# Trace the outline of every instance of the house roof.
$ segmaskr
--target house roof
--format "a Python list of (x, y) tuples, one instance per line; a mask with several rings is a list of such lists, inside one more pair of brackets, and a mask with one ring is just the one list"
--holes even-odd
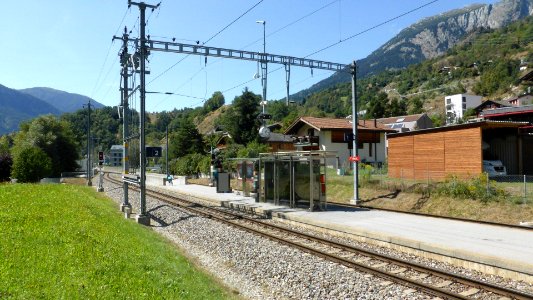
[(527, 72), (518, 79), (521, 81), (526, 81), (533, 82), (533, 70), (531, 70)]
[[(286, 129), (285, 134), (289, 134), (295, 132), (305, 124), (319, 131), (326, 130), (352, 130), (352, 124), (351, 119), (328, 118), (306, 117), (301, 117), (294, 122)], [(390, 132), (394, 132), (394, 130), (389, 129), (382, 123), (378, 122), (374, 122), (374, 120), (358, 120), (358, 130), (371, 131)]]
[(501, 107), (508, 107), (512, 105), (507, 101), (490, 100), (486, 100), (474, 108), (472, 108), (476, 111), (478, 111), (490, 104), (495, 104), (500, 106)]
[(292, 136), (279, 133), (271, 132), (268, 138), (263, 140), (266, 142), (271, 143), (290, 143), (292, 144), (294, 142), (292, 138)]
[(122, 145), (112, 145), (110, 149), (113, 150), (123, 150), (124, 148), (124, 146)]
[(415, 131), (411, 131), (400, 133), (388, 134), (386, 138), (392, 138), (410, 135), (417, 135), (436, 132), (446, 131), (450, 131), (467, 128), (473, 128), (480, 127), (484, 129), (487, 128), (520, 128), (528, 125), (530, 123), (526, 122), (500, 121), (485, 120), (484, 121), (468, 123), (445, 126), (419, 130)]
[(381, 118), (377, 119), (377, 121), (384, 124), (388, 124), (406, 122), (413, 122), (417, 121), (425, 115), (427, 114), (423, 113), (422, 114), (418, 114), (402, 116), (398, 116), (385, 118)]

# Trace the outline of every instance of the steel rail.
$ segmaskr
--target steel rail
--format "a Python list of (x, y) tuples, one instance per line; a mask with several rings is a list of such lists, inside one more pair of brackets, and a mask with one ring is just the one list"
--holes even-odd
[[(357, 247), (321, 238), (264, 222), (247, 216), (200, 205), (198, 203), (161, 192), (152, 190), (146, 190), (150, 195), (173, 205), (219, 221), (252, 233), (306, 252), (336, 263), (395, 282), (399, 284), (413, 288), (433, 296), (448, 299), (469, 299), (468, 297), (440, 288), (436, 287), (405, 277), (401, 276), (333, 254), (281, 237), (276, 236), (270, 233), (239, 224), (240, 220), (258, 224), (262, 227), (267, 227), (271, 229), (295, 236), (299, 238), (322, 244), (352, 253), (369, 257), (422, 273), (459, 283), (482, 290), (492, 292), (502, 296), (523, 300), (533, 299), (533, 295), (519, 291), (470, 278), (460, 275), (432, 268), (416, 263), (410, 262)], [(118, 184), (122, 182), (108, 177), (107, 179)], [(182, 205), (176, 201), (188, 203), (188, 205)]]

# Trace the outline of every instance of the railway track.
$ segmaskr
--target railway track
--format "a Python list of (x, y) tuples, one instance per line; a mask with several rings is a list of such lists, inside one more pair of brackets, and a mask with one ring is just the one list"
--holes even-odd
[[(326, 260), (366, 273), (385, 279), (385, 283), (397, 283), (422, 292), (432, 296), (444, 299), (498, 298), (505, 297), (512, 299), (533, 299), (533, 294), (530, 294), (440, 270), (423, 265), (406, 261), (360, 248), (292, 230), (285, 227), (273, 224), (255, 216), (250, 216), (240, 212), (231, 211), (220, 207), (205, 206), (192, 201), (181, 199), (169, 194), (147, 188), (147, 195), (153, 197), (184, 210), (203, 216), (252, 233), (320, 257)], [(122, 186), (122, 181), (111, 178), (108, 173), (105, 179)]]
[(458, 221), (473, 223), (510, 228), (529, 231), (533, 230), (533, 227), (530, 227), (517, 225), (501, 223), (485, 221), (468, 219), (462, 218), (452, 217), (437, 215), (420, 213), (400, 210), (391, 209), (383, 208), (378, 208), (370, 206), (349, 204), (349, 203), (336, 202), (328, 201), (328, 205), (333, 205), (337, 206), (350, 208), (355, 209), (363, 209), (384, 211), (405, 214), (444, 219)]

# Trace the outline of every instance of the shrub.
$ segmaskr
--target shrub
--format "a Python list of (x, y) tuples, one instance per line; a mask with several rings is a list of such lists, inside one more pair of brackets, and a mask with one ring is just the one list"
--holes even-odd
[(7, 181), (9, 181), (13, 162), (11, 155), (8, 153), (0, 153), (0, 182)]
[(480, 200), (484, 202), (507, 196), (505, 190), (495, 187), (494, 182), (489, 180), (486, 174), (479, 174), (481, 175), (468, 180), (463, 180), (454, 175), (448, 176), (444, 182), (437, 185), (435, 193), (439, 194), (466, 199)]
[(209, 174), (210, 158), (211, 157), (203, 155), (195, 153), (196, 154), (190, 154), (180, 158), (170, 163), (170, 167), (172, 172), (177, 175), (184, 176), (195, 176), (197, 177), (201, 174)]
[(42, 178), (46, 177), (52, 174), (52, 164), (51, 160), (44, 151), (36, 147), (28, 147), (23, 149), (15, 156), (12, 169), (12, 177), (16, 178), (18, 182), (38, 182)]
[(366, 164), (362, 163), (359, 167), (359, 178), (361, 181), (361, 183), (366, 183), (366, 184), (370, 183), (372, 175), (374, 169), (370, 164)]

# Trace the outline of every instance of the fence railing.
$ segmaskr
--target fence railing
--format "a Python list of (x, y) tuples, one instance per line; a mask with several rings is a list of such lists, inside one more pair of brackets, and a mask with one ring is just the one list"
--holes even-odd
[(359, 182), (361, 187), (377, 185), (385, 189), (396, 189), (404, 191), (411, 191), (425, 193), (444, 192), (461, 192), (459, 191), (447, 191), (450, 190), (463, 188), (465, 193), (475, 193), (480, 197), (496, 197), (519, 204), (533, 203), (533, 175), (518, 175), (490, 176), (486, 173), (483, 173), (478, 176), (472, 176), (470, 179), (451, 176), (443, 176), (442, 172), (434, 172), (426, 170), (416, 170), (416, 176), (414, 180), (412, 170), (406, 170), (400, 169), (399, 173), (394, 176), (388, 173), (387, 169), (367, 167), (363, 165), (359, 170)]

